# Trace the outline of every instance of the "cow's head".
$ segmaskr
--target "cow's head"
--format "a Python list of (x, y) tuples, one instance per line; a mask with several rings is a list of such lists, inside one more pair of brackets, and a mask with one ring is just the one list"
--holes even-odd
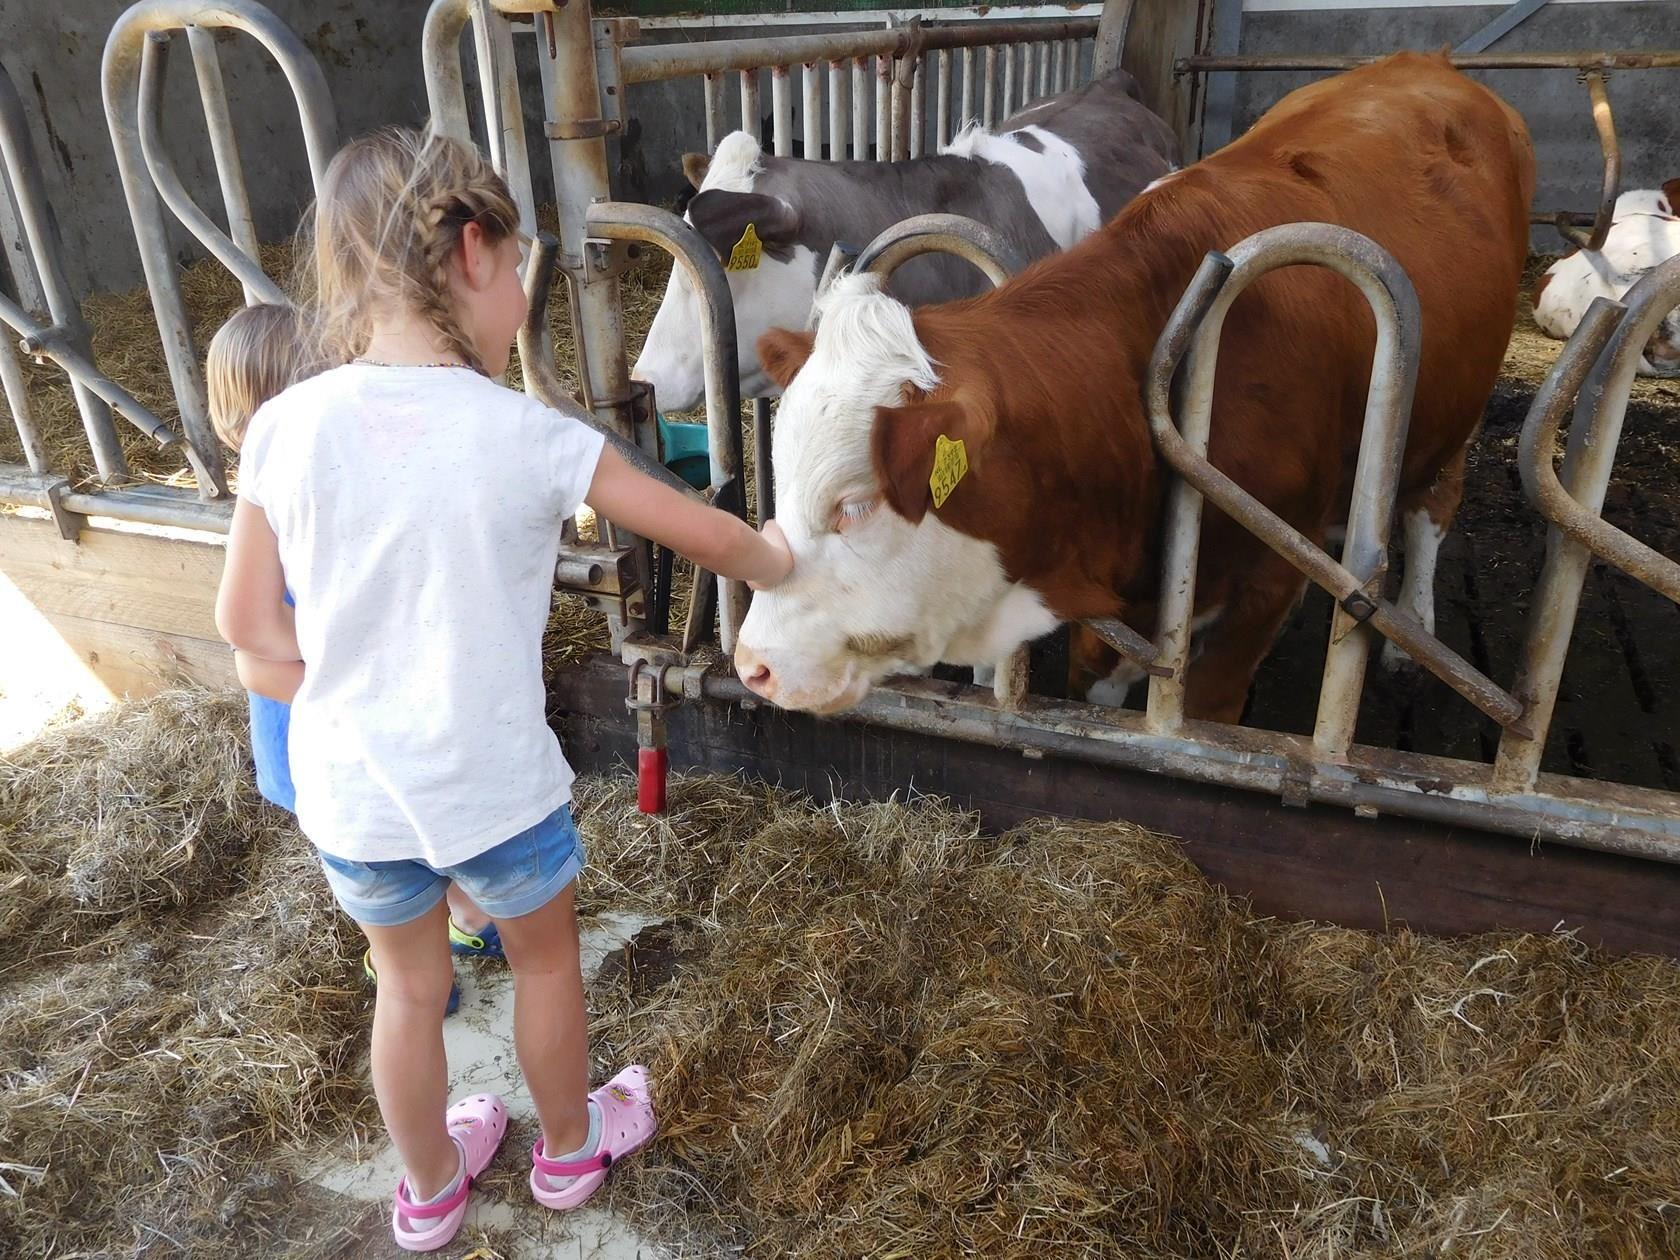
[[(736, 132), (723, 139), (711, 161), (693, 153), (684, 158), (684, 171), (698, 191), (689, 203), (685, 217), (725, 261), (735, 312), (742, 397), (773, 395), (776, 384), (762, 370), (756, 350), (757, 339), (774, 326), (802, 328), (808, 321), (820, 266), (813, 250), (797, 242), (800, 219), (798, 208), (782, 197), (754, 191), (754, 183), (762, 173), (760, 143), (747, 132)], [(703, 361), (700, 302), (681, 267), (675, 268), (631, 376), (652, 383), (659, 405), (675, 412), (699, 406), (704, 398)]]
[[(785, 386), (775, 425), (773, 455), (779, 520), (795, 557), (794, 573), (783, 585), (756, 595), (739, 637), (735, 665), (748, 687), (783, 707), (829, 713), (855, 705), (880, 678), (944, 662), (988, 665), (1055, 624), (1034, 593), (1010, 584), (995, 545), (941, 517), (972, 519), (979, 504), (995, 413), (982, 382), (941, 381), (941, 370), (921, 344), (909, 308), (882, 293), (873, 276), (847, 276), (836, 282), (822, 300), (816, 333), (775, 330), (758, 347), (768, 372)], [(961, 441), (968, 471), (960, 476), (950, 454), (941, 455), (941, 507), (933, 488), (936, 454)]]

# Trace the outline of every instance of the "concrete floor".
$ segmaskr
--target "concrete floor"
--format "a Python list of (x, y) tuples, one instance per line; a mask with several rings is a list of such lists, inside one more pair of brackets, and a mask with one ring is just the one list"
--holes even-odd
[[(609, 1212), (587, 1208), (563, 1215), (538, 1207), (526, 1193), (517, 1192), (499, 1201), (484, 1192), (474, 1192), (460, 1241), (434, 1254), (454, 1260), (472, 1252), (465, 1240), (474, 1226), (495, 1231), (498, 1250), (505, 1260), (548, 1260), (551, 1256), (595, 1260), (659, 1260), (667, 1253), (645, 1241), (626, 1223)], [(483, 1090), (500, 1094), (509, 1109), (510, 1126), (535, 1125), (535, 1113), (512, 1048), (513, 984), (510, 972), (494, 965), (456, 965), (461, 994), (460, 1009), (444, 1023), (452, 1096)], [(362, 1204), (387, 1204), (402, 1171), (395, 1149), (381, 1138), (357, 1151), (334, 1150), (313, 1163), (312, 1180), (321, 1188)], [(605, 958), (653, 921), (638, 916), (609, 914), (580, 925), (584, 975), (591, 978)], [(527, 1169), (530, 1153), (510, 1130), (493, 1167)]]

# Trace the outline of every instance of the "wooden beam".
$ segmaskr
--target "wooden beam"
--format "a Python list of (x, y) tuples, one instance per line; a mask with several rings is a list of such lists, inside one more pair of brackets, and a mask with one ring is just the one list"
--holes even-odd
[(213, 611), (224, 550), (220, 539), (201, 541), (154, 532), (85, 529), (74, 544), (61, 538), (49, 522), (28, 516), (0, 516), (0, 575), (47, 620), (60, 637), (115, 695), (139, 695), (182, 680), (217, 686), (234, 683), (233, 658), (215, 630)]

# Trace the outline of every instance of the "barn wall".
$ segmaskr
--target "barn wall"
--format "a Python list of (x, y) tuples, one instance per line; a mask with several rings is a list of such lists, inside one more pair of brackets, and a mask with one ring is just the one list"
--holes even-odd
[[(1270, 12), (1250, 1), (1242, 23), (1240, 51), (1245, 54), (1322, 53), (1380, 53), (1404, 48), (1430, 50), (1456, 44), (1484, 26), (1507, 5), (1274, 10), (1290, 0), (1273, 0)], [(1603, 170), (1600, 151), (1588, 108), (1587, 93), (1572, 71), (1487, 72), (1477, 75), (1522, 113), (1534, 135), (1539, 163), (1536, 208), (1595, 210)], [(1489, 49), (1489, 53), (1558, 52), (1585, 49), (1656, 49), (1680, 47), (1680, 3), (1670, 0), (1559, 4), (1554, 0)], [(1609, 76), (1609, 88), (1622, 143), (1624, 188), (1652, 187), (1680, 174), (1680, 70), (1620, 71)], [(1238, 76), (1233, 124), (1238, 135), (1285, 93), (1320, 76), (1306, 73), (1251, 73)], [(1549, 227), (1535, 233), (1538, 248), (1561, 250), (1561, 242)]]
[[(35, 0), (0, 0), (1, 58), (23, 95), (65, 241), (70, 282), (81, 291), (124, 289), (141, 282), (140, 266), (108, 141), (99, 90), (99, 62), (105, 39), (125, 0), (84, 0), (51, 6), (49, 19)], [(420, 61), (421, 4), (377, 5), (365, 0), (270, 0), (271, 8), (303, 37), (322, 63), (346, 136), (386, 123), (418, 123), (426, 112)], [(310, 193), (303, 150), (289, 91), (283, 78), (254, 42), (237, 37), (224, 44), (224, 61), (261, 236), (279, 240), (294, 227)], [(1453, 43), (1482, 26), (1503, 5), (1279, 11), (1280, 6), (1315, 0), (1247, 0), (1241, 30), (1241, 52), (1362, 52)], [(1541, 155), (1540, 206), (1591, 208), (1599, 173), (1596, 145), (1581, 89), (1568, 72), (1489, 75), (1487, 79), (1531, 120)], [(632, 88), (628, 97), (635, 124), (615, 148), (618, 195), (641, 200), (666, 201), (680, 189), (679, 157), (704, 145), (700, 85), (689, 81)], [(1676, 0), (1549, 5), (1498, 45), (1499, 50), (1665, 46), (1680, 42)], [(1664, 157), (1680, 150), (1680, 113), (1672, 109), (1680, 71), (1617, 73), (1610, 83), (1626, 144), (1627, 178), (1642, 187), (1680, 173)], [(220, 201), (184, 45), (169, 68), (168, 117), (177, 121), (169, 143), (183, 178), (198, 200), (218, 216)], [(1283, 93), (1312, 75), (1244, 75), (1237, 84), (1233, 122), (1239, 132)], [(532, 113), (530, 135), (539, 137), (533, 40), (517, 39)], [(539, 142), (532, 145), (539, 197), (548, 194), (548, 162)], [(760, 33), (760, 29), (717, 26), (705, 35), (726, 38)], [(200, 252), (179, 229), (173, 229), (183, 258)], [(655, 30), (649, 40), (693, 38), (692, 33)], [(737, 125), (736, 92), (730, 84), (728, 122)], [(778, 35), (829, 28), (776, 26)]]

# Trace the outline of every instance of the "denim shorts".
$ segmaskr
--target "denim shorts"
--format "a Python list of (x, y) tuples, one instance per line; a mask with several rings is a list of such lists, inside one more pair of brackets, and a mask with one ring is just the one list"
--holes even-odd
[(327, 880), (338, 903), (357, 923), (379, 927), (397, 926), (425, 915), (444, 897), (448, 883), (453, 882), (495, 920), (515, 918), (539, 909), (565, 889), (581, 871), (585, 854), (568, 806), (562, 806), (544, 820), (504, 842), (457, 865), (436, 869), (418, 860), (359, 862), (319, 853)]

